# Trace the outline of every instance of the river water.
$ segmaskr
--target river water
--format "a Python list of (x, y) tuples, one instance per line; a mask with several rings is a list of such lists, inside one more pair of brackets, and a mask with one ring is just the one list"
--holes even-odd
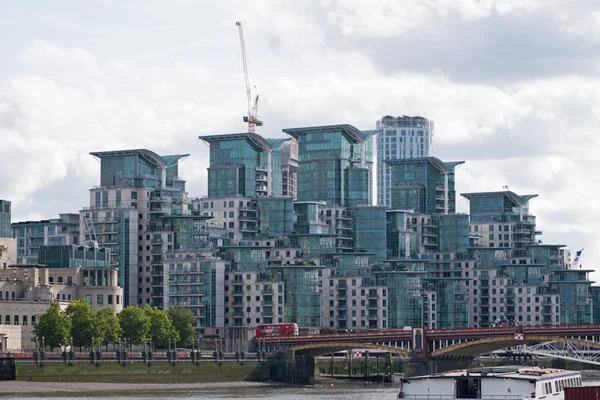
[(103, 392), (96, 395), (85, 394), (87, 395), (76, 394), (69, 396), (60, 395), (56, 396), (36, 396), (28, 395), (12, 396), (8, 398), (37, 400), (46, 399), (51, 400), (70, 399), (85, 399), (96, 400), (100, 398), (121, 399), (147, 399), (151, 400), (166, 399), (250, 399), (273, 400), (376, 400), (396, 400), (399, 384), (374, 384), (337, 382), (332, 384), (328, 383), (318, 384), (313, 386), (297, 387), (280, 385), (251, 387), (239, 387), (203, 389), (188, 389), (180, 391), (140, 392)]

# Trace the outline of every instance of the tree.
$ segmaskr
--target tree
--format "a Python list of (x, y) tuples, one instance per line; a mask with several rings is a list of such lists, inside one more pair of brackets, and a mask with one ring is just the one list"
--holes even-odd
[(65, 313), (71, 320), (73, 344), (76, 347), (92, 347), (92, 339), (98, 337), (97, 326), (95, 316), (91, 310), (90, 305), (86, 300), (72, 300), (69, 304), (65, 311)]
[(36, 339), (41, 345), (42, 342), (52, 350), (57, 347), (67, 344), (69, 340), (71, 332), (71, 321), (69, 317), (60, 310), (60, 305), (56, 302), (51, 302), (48, 310), (39, 316), (33, 330)]
[(180, 336), (178, 342), (185, 347), (190, 346), (195, 338), (196, 332), (193, 325), (195, 318), (192, 312), (188, 309), (180, 307), (171, 307), (168, 312), (168, 316), (174, 328)]
[(150, 326), (149, 335), (153, 342), (159, 347), (166, 347), (169, 340), (179, 341), (179, 334), (174, 328), (166, 312), (155, 307), (151, 307), (146, 304), (143, 310), (150, 320)]
[(119, 324), (124, 338), (130, 343), (137, 344), (141, 344), (149, 338), (148, 335), (150, 328), (150, 318), (141, 308), (133, 306), (126, 306), (118, 316)]
[(95, 316), (97, 327), (97, 334), (103, 344), (107, 346), (108, 350), (108, 343), (117, 343), (122, 334), (122, 330), (119, 324), (119, 320), (114, 314), (114, 310), (111, 306), (107, 308), (104, 308), (97, 311)]

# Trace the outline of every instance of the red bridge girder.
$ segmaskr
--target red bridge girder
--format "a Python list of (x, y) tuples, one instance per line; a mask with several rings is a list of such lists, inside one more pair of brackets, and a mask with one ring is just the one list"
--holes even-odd
[[(438, 340), (476, 339), (508, 334), (517, 331), (529, 334), (559, 336), (589, 336), (600, 335), (600, 325), (586, 324), (588, 325), (545, 325), (510, 327), (444, 329), (426, 330), (425, 333), (427, 341)], [(255, 341), (268, 346), (284, 345), (286, 346), (318, 342), (328, 342), (332, 341), (341, 342), (345, 341), (352, 342), (360, 341), (365, 342), (387, 342), (408, 341), (412, 340), (412, 332), (404, 330), (381, 330), (377, 332), (360, 332), (314, 335), (278, 337), (256, 337)]]

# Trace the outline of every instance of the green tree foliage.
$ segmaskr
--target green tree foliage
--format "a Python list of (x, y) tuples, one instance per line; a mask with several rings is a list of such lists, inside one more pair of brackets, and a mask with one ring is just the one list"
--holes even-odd
[(56, 302), (51, 302), (48, 310), (39, 316), (33, 330), (35, 338), (41, 345), (42, 342), (52, 350), (56, 348), (69, 343), (71, 334), (71, 320), (65, 313), (60, 310), (60, 305)]
[(155, 307), (150, 307), (149, 305), (145, 305), (143, 312), (146, 314), (150, 321), (149, 337), (157, 347), (166, 347), (169, 340), (179, 341), (179, 335), (173, 326), (165, 311), (162, 310)]
[(95, 313), (97, 338), (100, 338), (101, 343), (107, 346), (110, 343), (117, 343), (122, 334), (122, 330), (119, 321), (118, 317), (114, 315), (114, 309), (111, 307), (100, 309)]
[(95, 315), (91, 310), (90, 305), (86, 300), (72, 300), (69, 304), (64, 313), (71, 319), (73, 345), (80, 348), (85, 347), (91, 347), (92, 343), (92, 339), (98, 337), (97, 327)]
[(180, 307), (171, 307), (168, 312), (168, 316), (174, 328), (177, 332), (179, 336), (178, 342), (180, 343), (182, 347), (187, 347), (191, 345), (195, 337), (196, 333), (193, 324), (195, 319), (193, 314), (190, 310)]
[(119, 323), (124, 337), (128, 343), (140, 344), (149, 339), (149, 334), (151, 323), (150, 317), (141, 308), (133, 306), (127, 306), (118, 316)]

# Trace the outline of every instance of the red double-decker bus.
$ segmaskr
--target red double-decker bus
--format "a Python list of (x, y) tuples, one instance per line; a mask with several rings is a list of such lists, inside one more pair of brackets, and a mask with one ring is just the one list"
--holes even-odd
[(297, 336), (299, 333), (299, 326), (295, 323), (277, 323), (275, 324), (259, 324), (256, 329), (256, 337), (275, 336)]

